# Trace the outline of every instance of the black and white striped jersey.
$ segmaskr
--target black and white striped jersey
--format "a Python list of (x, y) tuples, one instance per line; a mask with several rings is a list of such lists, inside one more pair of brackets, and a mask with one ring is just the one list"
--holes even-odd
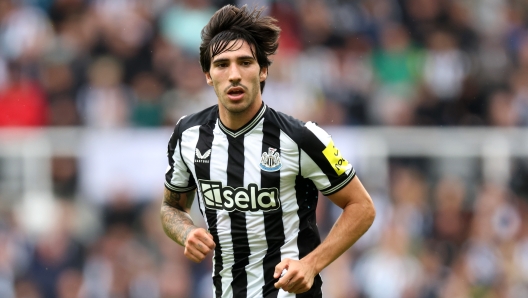
[(312, 251), (320, 242), (315, 215), (319, 190), (326, 196), (341, 190), (355, 175), (354, 169), (341, 155), (339, 150), (335, 147), (329, 134), (312, 122), (305, 123), (272, 109), (264, 104), (250, 122), (238, 130), (234, 131), (224, 126), (219, 119), (217, 105), (183, 118), (177, 123), (168, 145), (168, 164), (165, 186), (175, 192), (186, 192), (197, 189), (199, 207), (216, 244), (213, 260), (213, 282), (215, 297), (317, 297), (321, 292), (322, 281), (318, 274), (311, 291), (297, 296), (275, 288), (273, 275), (275, 267), (283, 258), (300, 259)]

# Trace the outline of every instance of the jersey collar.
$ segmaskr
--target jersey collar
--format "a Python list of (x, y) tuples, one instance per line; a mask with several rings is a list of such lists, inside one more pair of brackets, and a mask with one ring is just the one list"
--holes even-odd
[(267, 108), (265, 104), (263, 102), (262, 105), (254, 117), (247, 123), (243, 126), (237, 130), (232, 130), (223, 125), (219, 117), (218, 116), (218, 121), (220, 129), (226, 134), (234, 138), (238, 138), (237, 137), (246, 133), (253, 129), (260, 121), (262, 119)]

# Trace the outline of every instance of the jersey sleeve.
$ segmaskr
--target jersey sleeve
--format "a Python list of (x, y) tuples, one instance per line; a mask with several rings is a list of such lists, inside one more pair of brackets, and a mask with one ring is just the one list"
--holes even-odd
[(302, 140), (300, 144), (300, 157), (301, 175), (313, 181), (316, 186), (323, 195), (329, 195), (338, 191), (348, 184), (356, 175), (354, 168), (347, 160), (342, 157), (340, 149), (336, 148), (331, 137), (328, 133), (313, 122), (307, 122), (303, 129)]
[(182, 157), (181, 148), (182, 135), (179, 131), (179, 122), (178, 122), (169, 141), (167, 150), (168, 164), (165, 176), (165, 186), (172, 191), (181, 193), (190, 191), (195, 189), (196, 187), (195, 181), (192, 176)]

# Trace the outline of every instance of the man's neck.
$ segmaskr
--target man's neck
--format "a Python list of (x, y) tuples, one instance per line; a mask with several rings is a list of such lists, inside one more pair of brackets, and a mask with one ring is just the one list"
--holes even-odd
[(234, 131), (238, 130), (250, 121), (258, 112), (263, 104), (262, 100), (258, 101), (258, 100), (244, 111), (239, 113), (233, 113), (229, 111), (219, 104), (219, 116), (221, 121), (224, 126)]

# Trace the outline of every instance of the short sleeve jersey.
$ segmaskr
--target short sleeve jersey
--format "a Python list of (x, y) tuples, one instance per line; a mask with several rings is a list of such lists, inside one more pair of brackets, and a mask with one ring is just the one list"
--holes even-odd
[(175, 192), (187, 192), (196, 189), (199, 207), (216, 244), (213, 259), (213, 285), (214, 297), (318, 297), (321, 292), (322, 281), (318, 274), (311, 290), (298, 296), (274, 288), (274, 268), (283, 258), (301, 259), (320, 244), (315, 215), (319, 191), (324, 195), (330, 195), (340, 190), (355, 177), (355, 171), (334, 145), (331, 136), (313, 122), (305, 123), (270, 108), (263, 104), (252, 120), (236, 131), (227, 128), (220, 121), (216, 105), (200, 112), (183, 118), (177, 123), (168, 145), (168, 164), (165, 186)]

